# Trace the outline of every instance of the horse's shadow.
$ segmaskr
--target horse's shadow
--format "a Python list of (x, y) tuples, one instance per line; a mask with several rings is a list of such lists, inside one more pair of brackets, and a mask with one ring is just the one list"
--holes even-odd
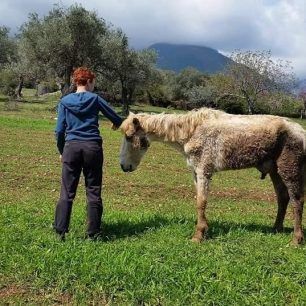
[[(103, 241), (112, 241), (116, 239), (141, 236), (149, 232), (157, 231), (164, 227), (171, 226), (182, 226), (187, 224), (192, 225), (192, 229), (193, 230), (195, 222), (193, 218), (185, 218), (173, 217), (169, 218), (156, 214), (143, 221), (138, 221), (122, 220), (112, 223), (105, 223), (103, 230)], [(272, 226), (254, 223), (238, 223), (231, 221), (226, 221), (214, 220), (209, 223), (209, 229), (207, 233), (207, 239), (213, 239), (225, 236), (234, 231), (238, 231), (257, 232), (265, 234), (270, 234), (274, 233)], [(288, 233), (293, 232), (291, 228), (286, 227), (283, 232)], [(191, 230), (190, 238), (192, 234)]]
[[(255, 223), (254, 222), (248, 223), (238, 223), (231, 221), (221, 221), (217, 220), (219, 221), (213, 221), (209, 223), (209, 229), (207, 234), (207, 238), (210, 239), (218, 238), (224, 236), (228, 235), (231, 232), (240, 231), (253, 232), (262, 233), (267, 235), (275, 233), (275, 231), (272, 224), (271, 225), (267, 225)], [(284, 227), (283, 231), (281, 232), (286, 233), (291, 233), (292, 229), (288, 227)]]

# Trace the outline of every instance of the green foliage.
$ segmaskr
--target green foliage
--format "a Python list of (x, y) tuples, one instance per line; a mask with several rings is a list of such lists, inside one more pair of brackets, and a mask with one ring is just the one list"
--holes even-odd
[(53, 80), (49, 80), (51, 81), (45, 81), (41, 82), (37, 85), (38, 89), (38, 94), (41, 90), (41, 92), (45, 91), (46, 93), (50, 93), (55, 92), (59, 90), (58, 84)]
[(214, 104), (214, 97), (215, 93), (213, 87), (208, 85), (204, 86), (200, 85), (201, 86), (194, 86), (188, 90), (187, 90), (186, 94), (189, 102), (190, 103), (192, 104), (194, 108), (199, 108), (205, 106), (210, 106)]
[(14, 96), (16, 88), (18, 84), (18, 75), (13, 71), (9, 69), (3, 69), (1, 70), (0, 71), (0, 92), (5, 95), (12, 96)]
[(292, 117), (299, 117), (302, 109), (303, 109), (303, 102), (295, 97), (281, 93), (274, 93), (276, 94), (267, 95), (260, 98), (257, 102), (255, 110), (258, 113), (266, 113), (270, 114), (277, 115)]
[(243, 52), (238, 50), (231, 55), (232, 62), (228, 67), (226, 73), (232, 80), (233, 87), (231, 88), (236, 92), (244, 96), (248, 105), (248, 109), (249, 113), (253, 113), (257, 111), (260, 106), (256, 104), (259, 98), (275, 93), (285, 92), (289, 93), (295, 82), (295, 77), (289, 62), (285, 62), (281, 60), (276, 60), (272, 59), (271, 51), (247, 51)]
[(85, 65), (95, 68), (101, 62), (102, 51), (101, 40), (106, 35), (107, 27), (103, 19), (99, 18), (95, 12), (90, 12), (78, 5), (72, 5), (67, 9), (57, 6), (41, 19), (37, 14), (31, 14), (28, 21), (22, 27), (20, 35), (20, 45), (21, 51), (27, 59), (29, 65), (36, 70), (34, 73), (43, 75), (47, 73), (54, 73), (70, 82), (70, 76), (74, 67)]
[(208, 84), (209, 77), (208, 76), (193, 68), (187, 68), (176, 74), (173, 72), (159, 70), (156, 78), (148, 90), (151, 102), (161, 106), (173, 105), (172, 106), (185, 109), (198, 108), (204, 106), (209, 106), (213, 104), (215, 92), (214, 88)]
[(218, 100), (218, 102), (217, 107), (222, 110), (223, 110), (228, 113), (235, 114), (246, 114), (247, 112), (247, 105), (244, 99), (240, 98), (236, 96), (224, 96), (224, 97)]
[(127, 115), (129, 105), (131, 102), (135, 91), (140, 87), (146, 87), (149, 83), (151, 78), (154, 73), (154, 66), (156, 59), (156, 53), (152, 50), (147, 50), (137, 51), (129, 47), (127, 36), (120, 30), (110, 31), (103, 41), (103, 47), (104, 67), (102, 64), (101, 70), (97, 70), (103, 75), (103, 77), (114, 83), (120, 84), (121, 95), (123, 106), (123, 113)]
[(152, 72), (150, 82), (144, 87), (137, 92), (138, 98), (142, 101), (148, 101), (151, 105), (162, 106), (166, 107), (170, 105), (173, 100), (173, 85), (175, 81), (175, 73), (171, 71), (164, 70), (158, 69), (153, 69)]
[(173, 95), (175, 100), (185, 99), (188, 98), (188, 93), (193, 87), (197, 87), (201, 88), (201, 87), (205, 86), (206, 81), (207, 79), (206, 75), (195, 69), (190, 67), (183, 70), (179, 73), (177, 74), (175, 79), (175, 83), (173, 87)]
[(9, 30), (7, 27), (1, 26), (0, 27), (0, 68), (9, 63), (12, 62), (16, 61), (17, 54), (17, 50), (16, 41), (13, 39), (9, 37)]

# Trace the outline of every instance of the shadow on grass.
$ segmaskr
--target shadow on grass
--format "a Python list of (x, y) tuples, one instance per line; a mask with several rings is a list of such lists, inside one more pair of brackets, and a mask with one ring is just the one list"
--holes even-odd
[[(196, 224), (193, 218), (167, 218), (157, 214), (143, 221), (133, 222), (134, 221), (123, 220), (113, 223), (106, 223), (103, 228), (104, 236), (103, 241), (112, 241), (117, 239), (143, 235), (148, 232), (154, 232), (161, 228), (169, 226), (183, 226), (187, 224)], [(272, 226), (254, 223), (250, 223), (244, 224), (225, 221), (211, 221), (209, 224), (209, 229), (207, 235), (207, 239), (213, 239), (227, 235), (231, 232), (239, 231), (256, 232), (267, 234), (275, 233)], [(288, 227), (285, 227), (283, 233), (292, 233), (293, 229)]]
[[(258, 232), (258, 233), (269, 234), (275, 233), (272, 223), (271, 225), (272, 226), (255, 223), (248, 223), (244, 224), (232, 222), (224, 221), (213, 221), (209, 223), (209, 227), (207, 235), (208, 240), (209, 239), (213, 239), (219, 237), (225, 236), (229, 233), (235, 231)], [(294, 230), (293, 229), (288, 227), (284, 227), (283, 233), (290, 233)]]
[(9, 98), (5, 96), (0, 96), (0, 102), (8, 102), (9, 100)]
[(102, 239), (107, 241), (130, 237), (143, 235), (144, 233), (157, 230), (157, 229), (177, 223), (177, 220), (171, 218), (168, 219), (159, 215), (154, 215), (151, 217), (143, 221), (139, 221), (135, 222), (127, 220), (121, 220), (117, 222), (113, 223), (105, 223), (103, 227), (104, 238)]

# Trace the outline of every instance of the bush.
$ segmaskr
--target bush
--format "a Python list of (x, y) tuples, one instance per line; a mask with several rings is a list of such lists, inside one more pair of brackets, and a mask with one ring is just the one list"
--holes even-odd
[(12, 96), (16, 95), (15, 94), (16, 87), (18, 86), (19, 79), (17, 74), (14, 72), (8, 69), (4, 69), (0, 71), (0, 92), (5, 95)]
[(262, 97), (258, 101), (256, 105), (256, 112), (265, 113), (269, 114), (276, 115), (291, 117), (299, 117), (303, 108), (303, 102), (300, 100), (288, 95), (279, 93), (268, 96)]
[(228, 113), (233, 114), (247, 114), (247, 106), (245, 100), (241, 98), (230, 96), (226, 96), (218, 101), (218, 105), (217, 106), (218, 108), (223, 110)]
[(210, 86), (203, 86), (199, 85), (201, 86), (195, 86), (189, 89), (186, 93), (188, 100), (189, 104), (190, 104), (195, 108), (199, 108), (205, 106), (210, 106), (208, 107), (214, 106), (213, 98), (214, 96), (214, 91), (212, 87)]
[(46, 94), (48, 93), (55, 92), (59, 90), (58, 86), (56, 82), (51, 80), (52, 81), (46, 81), (40, 82), (37, 86), (37, 94), (40, 95)]

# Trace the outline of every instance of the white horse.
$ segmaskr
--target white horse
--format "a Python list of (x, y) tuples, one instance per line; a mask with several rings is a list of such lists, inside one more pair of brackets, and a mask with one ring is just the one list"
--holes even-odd
[(306, 134), (301, 126), (287, 119), (275, 116), (265, 115), (232, 115), (212, 109), (203, 108), (197, 111), (192, 111), (185, 114), (162, 114), (152, 115), (143, 113), (139, 114), (130, 114), (120, 127), (124, 135), (120, 156), (121, 169), (126, 172), (135, 170), (149, 147), (151, 141), (159, 141), (166, 142), (178, 149), (185, 157), (193, 172), (197, 195), (197, 223), (192, 240), (198, 242), (203, 239), (208, 228), (207, 220), (205, 214), (210, 180), (214, 172), (223, 170), (256, 167), (262, 174), (262, 179), (269, 173), (275, 189), (278, 205), (278, 210), (274, 228), (277, 232), (283, 230), (283, 223), (289, 200), (293, 201), (295, 222), (293, 243), (302, 244), (304, 237), (302, 226), (302, 218), (304, 198), (304, 180), (305, 173), (304, 168), (306, 152)]

